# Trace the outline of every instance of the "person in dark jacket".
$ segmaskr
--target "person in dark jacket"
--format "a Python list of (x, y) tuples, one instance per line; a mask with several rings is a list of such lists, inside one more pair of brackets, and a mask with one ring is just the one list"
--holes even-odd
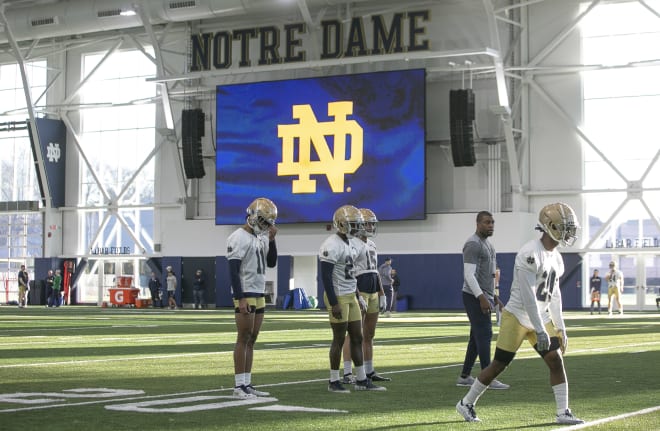
[(154, 271), (153, 273), (152, 271), (148, 286), (149, 287), (152, 301), (152, 305), (155, 309), (157, 307), (161, 308), (162, 306), (161, 296), (161, 292), (160, 292), (162, 284)]
[(197, 269), (194, 277), (193, 284), (193, 289), (194, 309), (206, 308), (205, 298), (205, 277), (203, 272), (201, 269)]

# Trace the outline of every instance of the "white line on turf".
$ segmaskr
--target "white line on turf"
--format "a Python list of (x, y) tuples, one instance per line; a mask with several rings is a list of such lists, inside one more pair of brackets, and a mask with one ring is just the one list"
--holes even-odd
[(631, 417), (638, 416), (651, 413), (655, 411), (660, 410), (660, 406), (656, 406), (654, 407), (648, 408), (632, 412), (604, 418), (598, 420), (587, 422), (583, 424), (575, 425), (559, 428), (554, 429), (553, 431), (563, 431), (583, 429), (598, 425), (625, 419)]

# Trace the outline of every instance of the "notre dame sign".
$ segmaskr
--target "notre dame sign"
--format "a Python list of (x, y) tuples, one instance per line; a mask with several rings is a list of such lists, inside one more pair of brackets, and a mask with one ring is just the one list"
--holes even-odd
[[(281, 64), (306, 61), (306, 52), (301, 36), (307, 33), (306, 23), (292, 23), (282, 27), (270, 26), (197, 34), (191, 36), (192, 56), (190, 71), (198, 71), (216, 69), (227, 69), (232, 67), (233, 49), (240, 49), (239, 67), (251, 67), (255, 58), (257, 65)], [(339, 20), (325, 20), (321, 22), (322, 45), (320, 51), (320, 60), (430, 50), (429, 40), (425, 38), (426, 32), (425, 24), (430, 21), (430, 12), (426, 10), (395, 13), (388, 25), (382, 15), (373, 15), (368, 18), (356, 17), (351, 20), (347, 32), (343, 22)], [(258, 40), (259, 52), (256, 59), (250, 51), (252, 40)], [(365, 25), (371, 25), (371, 38), (367, 37)]]

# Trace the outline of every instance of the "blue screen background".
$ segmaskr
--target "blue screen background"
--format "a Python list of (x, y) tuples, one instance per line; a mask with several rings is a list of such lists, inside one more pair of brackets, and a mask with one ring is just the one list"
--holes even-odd
[[(268, 197), (278, 206), (278, 223), (330, 222), (335, 209), (346, 204), (372, 209), (380, 220), (425, 219), (425, 72), (422, 68), (403, 71), (383, 72), (218, 86), (216, 102), (216, 225), (243, 224), (247, 206), (256, 197)], [(357, 121), (363, 129), (363, 163), (354, 174), (345, 175), (344, 193), (333, 193), (325, 175), (311, 175), (316, 181), (316, 194), (292, 194), (292, 182), (297, 176), (277, 176), (277, 164), (282, 161), (282, 142), (278, 135), (278, 125), (299, 123), (292, 116), (292, 105), (310, 104), (318, 122), (332, 121), (334, 117), (327, 117), (328, 102), (353, 101), (353, 113), (347, 119)], [(332, 135), (325, 138), (332, 149)]]

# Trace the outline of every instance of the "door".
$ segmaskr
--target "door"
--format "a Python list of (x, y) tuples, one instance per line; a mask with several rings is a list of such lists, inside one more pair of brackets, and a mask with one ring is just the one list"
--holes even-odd
[(623, 301), (625, 310), (627, 304), (629, 309), (638, 311), (651, 310), (656, 309), (656, 300), (660, 295), (660, 271), (658, 267), (660, 263), (660, 255), (650, 254), (636, 254), (629, 256), (622, 257), (630, 264), (632, 277), (623, 277), (627, 282), (625, 291), (629, 296)]

